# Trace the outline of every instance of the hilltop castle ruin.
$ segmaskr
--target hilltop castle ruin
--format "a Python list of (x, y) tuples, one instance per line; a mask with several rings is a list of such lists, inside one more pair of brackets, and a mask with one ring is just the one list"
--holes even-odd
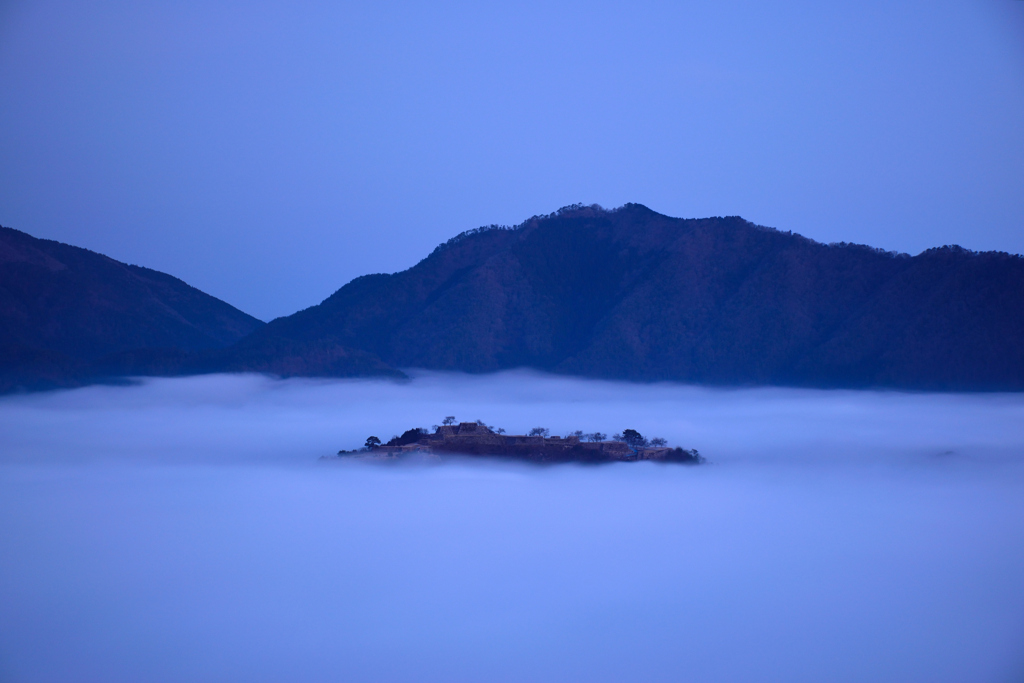
[(562, 437), (557, 436), (507, 435), (497, 433), (485, 425), (472, 422), (463, 422), (457, 425), (439, 426), (434, 433), (419, 432), (409, 443), (376, 446), (371, 452), (380, 457), (397, 457), (404, 454), (421, 453), (508, 457), (538, 462), (596, 462), (657, 460), (685, 462), (691, 460), (699, 463), (700, 456), (693, 451), (663, 447), (634, 447), (622, 441), (585, 442), (576, 436)]

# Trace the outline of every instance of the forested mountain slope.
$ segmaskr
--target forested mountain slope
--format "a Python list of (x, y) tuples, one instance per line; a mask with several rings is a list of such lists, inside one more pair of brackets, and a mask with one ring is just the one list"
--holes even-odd
[(261, 321), (169, 275), (149, 269), (125, 264), (88, 250), (53, 241), (38, 239), (14, 229), (0, 227), (0, 391), (22, 385), (27, 387), (73, 385), (90, 373), (85, 369), (111, 355), (142, 350), (164, 354), (174, 349), (179, 354), (229, 346), (263, 325)]
[[(727, 384), (977, 390), (1024, 388), (1024, 258), (997, 252), (975, 253), (952, 247), (935, 248), (913, 257), (850, 244), (824, 245), (794, 234), (756, 226), (737, 217), (686, 220), (666, 217), (634, 203), (615, 210), (576, 206), (529, 220), (514, 229), (480, 229), (449, 241), (411, 269), (391, 275), (370, 275), (355, 279), (319, 305), (268, 324), (233, 347), (232, 369), (246, 369), (246, 356), (270, 363), (276, 348), (339, 348), (360, 350), (392, 366), (484, 372), (521, 366), (592, 377)], [(337, 374), (310, 360), (298, 374)]]

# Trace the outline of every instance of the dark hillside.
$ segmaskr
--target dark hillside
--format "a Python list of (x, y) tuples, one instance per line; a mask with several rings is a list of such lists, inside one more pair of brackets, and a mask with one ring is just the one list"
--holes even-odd
[[(634, 203), (613, 211), (577, 206), (529, 220), (515, 229), (480, 230), (450, 241), (412, 268), (399, 274), (358, 277), (319, 305), (264, 326), (236, 347), (239, 352), (273, 357), (272, 348), (287, 345), (323, 343), (360, 350), (393, 366), (482, 372), (522, 366), (594, 377), (712, 383), (981, 390), (1024, 388), (1024, 259), (1001, 253), (974, 253), (950, 246), (912, 257), (849, 244), (824, 245), (790, 233), (759, 227), (737, 217), (690, 220), (669, 218)], [(303, 370), (309, 374), (335, 374), (312, 363)]]
[(76, 385), (89, 371), (85, 368), (113, 354), (145, 349), (177, 350), (177, 354), (227, 347), (263, 325), (261, 321), (164, 273), (119, 262), (94, 252), (49, 240), (42, 240), (9, 228), (0, 229), (0, 391), (16, 387)]

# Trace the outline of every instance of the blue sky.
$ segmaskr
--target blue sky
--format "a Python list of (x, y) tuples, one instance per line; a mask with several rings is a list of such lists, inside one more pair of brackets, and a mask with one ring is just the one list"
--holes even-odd
[(931, 1), (927, 2), (467, 3), (0, 2), (0, 223), (168, 272), (265, 320), (315, 304), (357, 274), (405, 269), (456, 232), (490, 223), (512, 224), (576, 201), (615, 207), (631, 200), (675, 216), (735, 215), (824, 241), (854, 241), (914, 253), (943, 243), (1024, 253), (1024, 3), (1019, 0)]

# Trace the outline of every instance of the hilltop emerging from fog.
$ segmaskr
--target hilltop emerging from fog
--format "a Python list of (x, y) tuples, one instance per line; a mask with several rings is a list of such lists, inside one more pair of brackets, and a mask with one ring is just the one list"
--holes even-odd
[[(74, 384), (109, 376), (252, 371), (288, 376), (401, 376), (400, 367), (482, 373), (520, 367), (587, 377), (647, 381), (665, 380), (722, 385), (779, 385), (825, 387), (882, 387), (936, 390), (1024, 390), (1024, 258), (1000, 252), (975, 253), (954, 246), (930, 249), (914, 257), (851, 244), (821, 244), (798, 235), (755, 225), (738, 217), (677, 220), (634, 203), (615, 210), (575, 205), (511, 228), (492, 226), (460, 234), (405, 272), (357, 277), (320, 304), (264, 325), (168, 276), (138, 268), (121, 275), (126, 285), (148, 278), (138, 304), (152, 310), (174, 309), (169, 317), (139, 316), (132, 299), (119, 298), (116, 284), (85, 296), (43, 297), (38, 291), (72, 291), (77, 282), (94, 282), (74, 270), (91, 267), (88, 258), (67, 269), (46, 258), (24, 258), (0, 243), (0, 272), (7, 287), (0, 322), (17, 343), (7, 355), (0, 386), (32, 386), (33, 369), (17, 358), (60, 358), (65, 365), (50, 363), (49, 385)], [(104, 325), (69, 327), (68, 320), (93, 320), (93, 311), (104, 312)], [(97, 268), (131, 268), (92, 253)], [(200, 342), (181, 343), (184, 328), (204, 333)], [(46, 330), (68, 329), (54, 348)], [(71, 360), (71, 351), (87, 344), (91, 355)], [(34, 239), (10, 230), (4, 239)]]
[(455, 425), (453, 416), (432, 431), (421, 428), (410, 429), (384, 444), (375, 436), (368, 437), (362, 450), (355, 451), (338, 451), (338, 457), (359, 457), (380, 460), (393, 460), (408, 456), (448, 454), (481, 457), (502, 457), (540, 463), (578, 462), (589, 463), (630, 462), (645, 460), (691, 464), (701, 464), (705, 459), (695, 450), (685, 450), (680, 447), (670, 448), (662, 437), (648, 440), (635, 430), (627, 429), (608, 440), (607, 435), (598, 432), (586, 434), (579, 430), (564, 437), (551, 436), (548, 429), (538, 427), (523, 435), (507, 435), (505, 430), (488, 426), (482, 422), (463, 422)]

